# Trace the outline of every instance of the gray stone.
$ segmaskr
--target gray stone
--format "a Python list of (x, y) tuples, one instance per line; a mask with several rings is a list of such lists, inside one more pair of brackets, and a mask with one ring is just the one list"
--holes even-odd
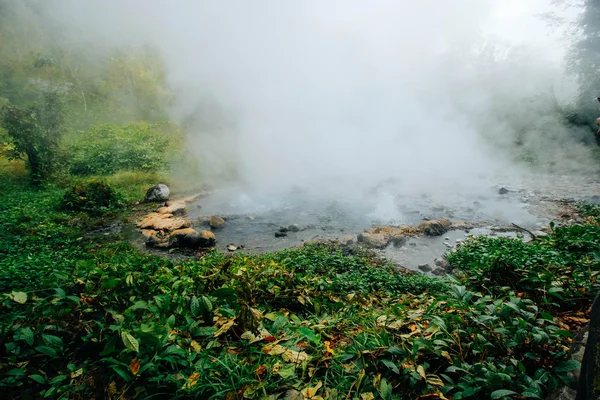
[(423, 264), (418, 266), (419, 269), (424, 272), (430, 272), (432, 271), (432, 267), (427, 264)]
[(446, 271), (442, 268), (437, 268), (432, 271), (433, 276), (434, 275), (437, 276), (441, 276), (446, 274)]
[(291, 232), (299, 232), (300, 230), (299, 226), (295, 224), (294, 224), (287, 226), (287, 230)]
[(152, 187), (146, 192), (146, 194), (144, 198), (144, 202), (155, 202), (168, 201), (170, 194), (170, 190), (166, 185), (162, 184), (157, 185)]

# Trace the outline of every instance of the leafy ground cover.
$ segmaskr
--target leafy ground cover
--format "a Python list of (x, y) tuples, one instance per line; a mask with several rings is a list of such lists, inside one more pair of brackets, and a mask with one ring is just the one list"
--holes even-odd
[(30, 189), (0, 173), (4, 189), (0, 208), (0, 342), (0, 384), (8, 398), (113, 399), (199, 398), (252, 399), (413, 399), (542, 398), (570, 379), (569, 372), (580, 366), (565, 356), (574, 330), (580, 327), (597, 286), (599, 226), (593, 223), (556, 228), (544, 239), (526, 245), (516, 240), (477, 238), (447, 257), (458, 270), (456, 278), (435, 279), (401, 272), (392, 265), (361, 251), (349, 252), (334, 245), (315, 245), (252, 257), (214, 252), (181, 262), (143, 254), (117, 236), (90, 237), (83, 233), (99, 217), (60, 208), (65, 191), (59, 188)]

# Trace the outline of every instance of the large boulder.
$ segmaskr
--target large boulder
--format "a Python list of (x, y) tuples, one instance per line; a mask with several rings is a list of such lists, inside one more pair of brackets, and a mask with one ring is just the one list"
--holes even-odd
[(364, 232), (358, 235), (357, 240), (360, 243), (368, 247), (381, 249), (386, 247), (389, 241), (385, 235), (381, 234)]
[(209, 231), (202, 231), (198, 232), (191, 228), (174, 230), (169, 236), (169, 247), (195, 248), (203, 248), (214, 247), (216, 242), (215, 235)]
[(451, 222), (447, 219), (441, 220), (434, 220), (422, 222), (418, 227), (425, 235), (432, 236), (441, 236), (449, 230), (451, 226)]
[(157, 202), (168, 201), (170, 194), (170, 190), (166, 185), (162, 184), (158, 184), (150, 188), (146, 193), (144, 200), (144, 202)]

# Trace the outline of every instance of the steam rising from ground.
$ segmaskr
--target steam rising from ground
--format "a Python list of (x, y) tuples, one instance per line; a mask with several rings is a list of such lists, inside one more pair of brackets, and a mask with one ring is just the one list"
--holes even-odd
[(231, 178), (256, 190), (280, 192), (298, 186), (330, 198), (360, 197), (376, 187), (383, 196), (428, 194), (441, 200), (458, 193), (463, 198), (488, 191), (499, 174), (517, 185), (524, 169), (515, 167), (516, 142), (537, 150), (545, 148), (541, 161), (586, 168), (585, 149), (572, 138), (582, 134), (566, 131), (553, 113), (551, 99), (568, 95), (571, 89), (562, 72), (563, 43), (548, 35), (534, 13), (547, 11), (549, 0), (514, 1), (494, 0), (457, 0), (450, 2), (436, 0), (322, 1), (133, 1), (125, 2), (64, 0), (54, 9), (76, 36), (112, 44), (147, 44), (159, 49), (167, 62), (169, 83), (178, 98), (172, 110), (174, 118), (192, 120), (190, 146), (203, 161), (203, 175), (217, 184)]

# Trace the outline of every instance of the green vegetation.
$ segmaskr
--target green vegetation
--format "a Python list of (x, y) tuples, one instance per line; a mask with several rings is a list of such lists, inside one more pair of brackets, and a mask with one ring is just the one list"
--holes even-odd
[(507, 239), (474, 239), (447, 258), (461, 270), (457, 278), (440, 280), (399, 272), (395, 267), (364, 252), (346, 256), (337, 246), (316, 245), (252, 257), (211, 252), (201, 258), (177, 261), (142, 254), (117, 235), (93, 236), (85, 233), (100, 222), (98, 213), (63, 210), (64, 190), (54, 187), (33, 189), (22, 183), (23, 170), (12, 163), (0, 180), (6, 189), (0, 212), (0, 257), (3, 261), (0, 273), (0, 341), (0, 382), (11, 399), (33, 397), (86, 399), (106, 396), (134, 398), (283, 398), (342, 399), (443, 398), (466, 399), (520, 396), (542, 398), (570, 379), (568, 373), (580, 365), (565, 358), (571, 336), (580, 325), (569, 325), (564, 312), (576, 312), (588, 306), (596, 286), (594, 277), (599, 267), (594, 257), (600, 228), (594, 224), (556, 228), (545, 239), (527, 244)]

